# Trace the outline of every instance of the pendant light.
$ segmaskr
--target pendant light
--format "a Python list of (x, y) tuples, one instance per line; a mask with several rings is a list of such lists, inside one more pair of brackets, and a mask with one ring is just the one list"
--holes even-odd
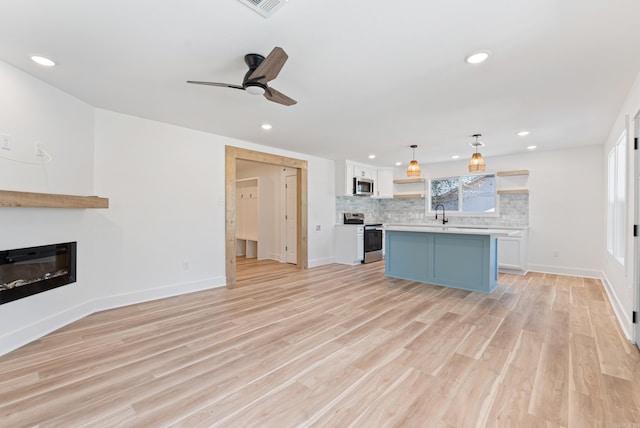
[(468, 166), (468, 172), (485, 172), (485, 163), (482, 157), (481, 153), (478, 153), (478, 147), (483, 145), (478, 139), (482, 134), (474, 134), (475, 142), (470, 144), (475, 148), (475, 152), (472, 156)]
[(410, 162), (407, 171), (407, 176), (410, 177), (420, 177), (421, 175), (421, 169), (416, 159), (415, 161), (415, 150), (417, 147), (417, 145), (412, 145), (409, 147), (413, 149), (413, 158)]

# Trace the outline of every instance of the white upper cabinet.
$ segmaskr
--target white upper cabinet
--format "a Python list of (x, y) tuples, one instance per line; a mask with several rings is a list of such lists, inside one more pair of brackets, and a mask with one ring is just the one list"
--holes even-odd
[[(335, 171), (336, 169), (336, 196), (349, 196), (353, 195), (353, 181), (354, 177), (371, 179), (375, 180), (377, 173), (377, 169), (369, 165), (361, 164), (347, 160), (336, 161)], [(374, 192), (376, 185), (374, 182)]]
[(335, 164), (336, 177), (335, 180), (336, 192), (336, 196), (349, 196), (353, 194), (353, 164), (349, 161), (336, 161)]
[(335, 182), (336, 186), (336, 196), (353, 196), (354, 178), (363, 178), (373, 180), (374, 184), (374, 189), (373, 197), (384, 198), (392, 198), (394, 191), (394, 168), (380, 168), (347, 160), (340, 160), (335, 163), (336, 178)]
[(393, 198), (394, 185), (393, 180), (394, 175), (393, 168), (378, 168), (377, 171), (377, 178), (375, 181), (374, 192), (375, 190), (375, 197), (382, 198)]
[(375, 179), (374, 174), (374, 168), (370, 166), (359, 164), (355, 164), (354, 162), (353, 167), (353, 177), (373, 179)]

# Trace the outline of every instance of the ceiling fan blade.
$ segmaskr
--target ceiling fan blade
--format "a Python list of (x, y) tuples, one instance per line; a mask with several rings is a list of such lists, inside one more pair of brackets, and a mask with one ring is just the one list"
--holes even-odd
[(279, 47), (275, 47), (271, 52), (260, 64), (249, 77), (249, 79), (258, 81), (264, 84), (276, 78), (287, 60), (288, 56), (283, 49)]
[(286, 106), (290, 106), (295, 104), (298, 102), (291, 98), (272, 88), (267, 88), (264, 94), (264, 97), (273, 102), (275, 102)]
[(187, 83), (194, 84), (205, 85), (212, 86), (225, 87), (239, 89), (244, 90), (243, 86), (230, 84), (213, 82), (195, 81), (187, 81)]

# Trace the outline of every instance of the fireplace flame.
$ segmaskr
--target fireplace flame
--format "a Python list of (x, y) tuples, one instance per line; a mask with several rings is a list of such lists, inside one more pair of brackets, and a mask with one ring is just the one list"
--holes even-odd
[(68, 274), (68, 270), (64, 269), (53, 272), (49, 272), (45, 273), (42, 277), (38, 277), (29, 279), (19, 279), (6, 283), (0, 284), (0, 291), (5, 290), (11, 289), (25, 285), (57, 277), (63, 276)]

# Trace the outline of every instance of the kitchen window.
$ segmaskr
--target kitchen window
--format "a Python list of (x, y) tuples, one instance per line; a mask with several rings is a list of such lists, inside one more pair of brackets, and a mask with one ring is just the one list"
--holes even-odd
[(457, 213), (492, 214), (496, 212), (496, 185), (495, 174), (488, 174), (484, 175), (472, 175), (456, 177), (441, 178), (431, 179), (429, 187), (430, 191), (429, 198), (429, 211), (433, 212), (438, 204), (442, 204), (447, 212)]
[(623, 265), (625, 260), (625, 244), (626, 187), (626, 129), (619, 138), (616, 144), (609, 153), (608, 158), (608, 202), (607, 211), (608, 215), (607, 228), (607, 251)]

